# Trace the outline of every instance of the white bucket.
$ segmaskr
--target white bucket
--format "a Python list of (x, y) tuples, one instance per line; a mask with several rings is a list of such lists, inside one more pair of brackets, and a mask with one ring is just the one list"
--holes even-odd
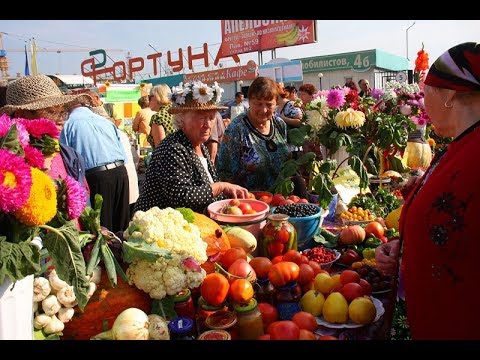
[(0, 340), (33, 340), (33, 288), (34, 276), (30, 275), (25, 278), (12, 283), (9, 277), (6, 277), (4, 281), (0, 286)]

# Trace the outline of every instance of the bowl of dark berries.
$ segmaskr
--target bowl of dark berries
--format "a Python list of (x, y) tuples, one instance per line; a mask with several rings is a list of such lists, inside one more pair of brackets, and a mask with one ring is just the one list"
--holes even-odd
[(290, 216), (288, 220), (295, 227), (297, 235), (297, 247), (299, 251), (309, 248), (312, 245), (310, 241), (313, 237), (323, 222), (324, 217), (328, 215), (328, 211), (323, 210), (321, 207), (311, 204), (305, 203), (295, 203), (293, 204), (281, 205), (271, 209), (271, 213), (275, 214), (280, 213)]

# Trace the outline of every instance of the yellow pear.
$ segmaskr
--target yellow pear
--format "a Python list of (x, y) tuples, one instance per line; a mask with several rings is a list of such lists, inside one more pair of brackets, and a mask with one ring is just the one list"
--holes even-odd
[(334, 285), (334, 281), (329, 274), (323, 273), (318, 273), (315, 278), (314, 283), (315, 290), (319, 291), (324, 294), (328, 294), (330, 292)]
[(340, 280), (340, 274), (336, 274), (332, 276), (331, 277), (333, 281), (333, 287), (331, 288), (340, 287), (342, 286), (342, 284)]
[(390, 212), (385, 219), (385, 224), (388, 229), (394, 228), (398, 230), (399, 228), (399, 221), (403, 205), (398, 208)]
[(348, 304), (346, 300), (342, 294), (338, 292), (332, 292), (327, 298), (323, 306), (322, 313), (324, 318), (327, 322), (334, 323), (346, 323), (348, 320), (349, 308)]
[(375, 306), (371, 300), (367, 297), (358, 297), (351, 302), (348, 308), (348, 313), (351, 320), (357, 324), (366, 325), (364, 324), (369, 324), (373, 322), (376, 316), (376, 310)]
[(311, 314), (314, 316), (318, 316), (322, 315), (322, 311), (325, 299), (322, 293), (313, 289), (306, 292), (301, 298), (300, 303), (302, 310)]

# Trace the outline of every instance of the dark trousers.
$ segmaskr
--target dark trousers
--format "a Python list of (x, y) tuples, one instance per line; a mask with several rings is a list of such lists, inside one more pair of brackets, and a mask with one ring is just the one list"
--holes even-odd
[(90, 190), (90, 197), (93, 208), (95, 194), (100, 194), (103, 198), (103, 202), (100, 221), (101, 225), (114, 232), (123, 231), (127, 228), (130, 219), (129, 202), (129, 185), (127, 172), (125, 166), (121, 166), (108, 170), (91, 173), (87, 173), (86, 177)]

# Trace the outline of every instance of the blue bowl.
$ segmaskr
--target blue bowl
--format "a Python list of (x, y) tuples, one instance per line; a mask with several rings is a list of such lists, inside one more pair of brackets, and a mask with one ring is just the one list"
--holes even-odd
[[(323, 222), (324, 217), (329, 213), (324, 211), (320, 206), (315, 206), (318, 211), (316, 214), (310, 216), (302, 217), (289, 217), (288, 221), (295, 227), (297, 235), (298, 251), (301, 251), (308, 248), (311, 248), (312, 246), (313, 237)], [(271, 213), (273, 214), (276, 207), (271, 208)], [(302, 203), (297, 205), (303, 205)]]

